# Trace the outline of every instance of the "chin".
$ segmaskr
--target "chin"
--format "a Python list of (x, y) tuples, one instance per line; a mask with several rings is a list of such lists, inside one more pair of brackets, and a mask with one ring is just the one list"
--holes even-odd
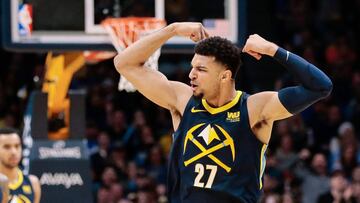
[(193, 94), (194, 97), (198, 99), (203, 99), (204, 95), (203, 93), (199, 93), (194, 91)]
[(9, 169), (13, 169), (19, 166), (17, 165), (19, 164), (13, 163), (3, 163), (4, 166)]

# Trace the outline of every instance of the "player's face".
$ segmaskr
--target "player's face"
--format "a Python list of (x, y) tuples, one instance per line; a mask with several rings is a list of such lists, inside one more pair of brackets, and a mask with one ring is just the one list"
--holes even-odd
[(220, 73), (225, 69), (219, 63), (215, 61), (215, 57), (210, 56), (206, 56), (195, 54), (193, 58), (191, 63), (192, 67), (190, 74), (189, 72), (190, 83), (194, 96), (203, 98), (207, 98), (212, 97), (219, 94), (220, 80)]
[(22, 148), (21, 147), (20, 137), (17, 134), (13, 133), (15, 134), (5, 135), (0, 135), (0, 164), (3, 166), (7, 168), (12, 168), (17, 167), (21, 159)]

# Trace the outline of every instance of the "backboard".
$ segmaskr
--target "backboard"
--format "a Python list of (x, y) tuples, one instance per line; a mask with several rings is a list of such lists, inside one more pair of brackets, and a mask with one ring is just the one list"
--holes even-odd
[[(236, 43), (241, 42), (245, 32), (246, 23), (245, 14), (245, 0), (241, 1), (235, 0), (75, 0), (4, 0), (2, 5), (3, 11), (2, 23), (3, 41), (5, 48), (17, 51), (81, 50), (113, 50), (110, 40), (105, 31), (99, 23), (107, 17), (127, 17), (131, 16), (146, 17), (153, 17), (165, 19), (168, 24), (174, 22), (185, 21), (202, 22), (212, 35), (219, 35), (227, 38)], [(162, 51), (181, 50), (192, 48), (193, 44), (190, 40), (179, 37), (174, 37), (167, 42)]]

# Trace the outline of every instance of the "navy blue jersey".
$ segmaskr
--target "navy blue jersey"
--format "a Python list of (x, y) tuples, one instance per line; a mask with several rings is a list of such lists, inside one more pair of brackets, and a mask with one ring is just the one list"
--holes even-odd
[(10, 195), (9, 198), (9, 203), (14, 203), (12, 202), (21, 203), (32, 203), (34, 200), (34, 192), (30, 181), (28, 177), (28, 176), (23, 175), (22, 171), (19, 168), (18, 171), (18, 179), (16, 183), (9, 184)]
[(231, 202), (252, 203), (257, 202), (262, 190), (262, 177), (265, 166), (265, 153), (267, 145), (259, 141), (251, 130), (248, 117), (247, 102), (248, 94), (238, 91), (236, 96), (230, 103), (218, 108), (213, 108), (204, 100), (197, 99), (193, 96), (188, 102), (178, 129), (174, 134), (174, 140), (170, 155), (170, 161), (168, 179), (168, 194), (170, 202), (174, 203), (181, 202)]

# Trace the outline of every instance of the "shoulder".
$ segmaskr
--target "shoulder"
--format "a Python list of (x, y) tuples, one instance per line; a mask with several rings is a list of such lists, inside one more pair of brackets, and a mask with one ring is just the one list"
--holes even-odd
[(40, 183), (39, 178), (37, 176), (33, 175), (29, 174), (31, 175), (28, 175), (29, 179), (31, 182), (32, 183)]
[(40, 182), (37, 176), (33, 175), (30, 175), (28, 176), (32, 186), (35, 192), (38, 190), (36, 189), (40, 189), (41, 185), (40, 187)]
[(193, 93), (189, 85), (186, 84), (181, 82), (174, 81), (170, 81), (170, 83), (174, 92), (176, 95), (177, 102), (175, 107), (171, 111), (175, 112), (175, 111), (182, 115), (185, 109), (187, 104), (191, 97), (192, 97)]
[(250, 95), (249, 95), (248, 99), (252, 102), (263, 102), (272, 97), (277, 95), (277, 92), (273, 91), (264, 91), (262, 92), (257, 93)]
[(260, 92), (249, 96), (247, 100), (247, 104), (249, 109), (249, 113), (254, 114), (260, 114), (260, 113), (267, 102), (269, 102), (273, 97), (277, 96), (277, 92), (269, 91), (263, 91), (265, 92)]
[(34, 203), (39, 203), (41, 198), (41, 185), (39, 179), (34, 175), (29, 175), (29, 179), (33, 188), (34, 192)]

